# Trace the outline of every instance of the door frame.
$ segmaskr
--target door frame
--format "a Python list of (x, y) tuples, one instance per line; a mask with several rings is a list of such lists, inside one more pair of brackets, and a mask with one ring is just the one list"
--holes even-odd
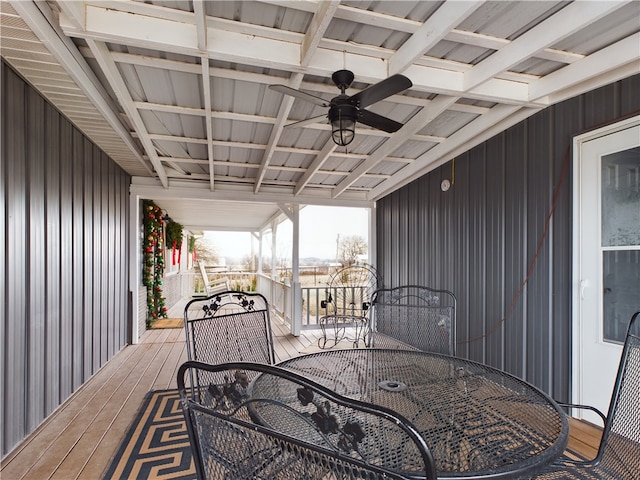
[[(581, 157), (582, 145), (586, 142), (640, 125), (640, 114), (584, 133), (573, 137), (572, 148), (573, 172), (573, 194), (572, 199), (573, 203), (572, 254), (572, 321), (571, 344), (572, 348), (571, 387), (571, 402), (580, 404), (584, 402), (581, 395), (582, 389), (580, 371), (583, 356), (582, 347), (583, 315), (581, 297), (581, 267), (580, 234), (582, 226), (580, 222), (580, 210), (581, 188), (580, 180), (581, 172)], [(573, 413), (580, 415), (581, 409)]]

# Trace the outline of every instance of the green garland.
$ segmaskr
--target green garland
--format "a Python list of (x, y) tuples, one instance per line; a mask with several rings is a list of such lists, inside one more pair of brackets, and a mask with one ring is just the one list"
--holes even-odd
[(183, 226), (180, 224), (170, 219), (167, 221), (166, 232), (166, 243), (169, 248), (174, 248), (179, 250), (181, 247), (183, 239)]
[(164, 272), (164, 263), (163, 230), (164, 223), (162, 211), (153, 201), (145, 200), (143, 203), (143, 221), (144, 231), (143, 254), (143, 285), (147, 287), (147, 326), (150, 326), (152, 322), (158, 318), (167, 318), (167, 313), (162, 288)]

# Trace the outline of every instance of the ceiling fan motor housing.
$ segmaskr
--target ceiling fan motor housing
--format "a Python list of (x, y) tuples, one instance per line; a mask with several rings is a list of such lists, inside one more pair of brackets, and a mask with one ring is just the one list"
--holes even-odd
[(346, 70), (338, 70), (332, 74), (332, 80), (336, 86), (340, 89), (344, 96), (345, 90), (349, 88), (354, 80), (354, 75), (352, 71)]

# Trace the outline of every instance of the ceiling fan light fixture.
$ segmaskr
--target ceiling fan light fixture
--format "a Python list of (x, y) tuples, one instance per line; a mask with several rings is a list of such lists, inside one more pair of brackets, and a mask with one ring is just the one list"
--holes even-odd
[(332, 138), (335, 143), (340, 146), (345, 146), (351, 143), (354, 137), (355, 131), (355, 127), (357, 116), (357, 109), (354, 105), (344, 104), (342, 105), (335, 105), (330, 108), (328, 116), (332, 127)]

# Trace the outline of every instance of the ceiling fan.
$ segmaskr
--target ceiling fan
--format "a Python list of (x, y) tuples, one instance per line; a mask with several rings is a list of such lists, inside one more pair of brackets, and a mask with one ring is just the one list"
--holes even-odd
[(410, 88), (413, 84), (408, 78), (400, 74), (396, 74), (369, 87), (351, 96), (346, 95), (345, 91), (350, 87), (354, 79), (354, 74), (348, 70), (338, 70), (332, 74), (332, 79), (335, 85), (340, 89), (341, 93), (329, 102), (322, 98), (282, 85), (269, 85), (272, 90), (295, 97), (322, 107), (329, 107), (328, 114), (293, 123), (287, 126), (301, 126), (305, 124), (313, 123), (327, 116), (332, 126), (332, 138), (337, 145), (346, 146), (353, 140), (356, 121), (391, 134), (401, 128), (403, 124), (365, 109), (367, 107), (377, 102)]

